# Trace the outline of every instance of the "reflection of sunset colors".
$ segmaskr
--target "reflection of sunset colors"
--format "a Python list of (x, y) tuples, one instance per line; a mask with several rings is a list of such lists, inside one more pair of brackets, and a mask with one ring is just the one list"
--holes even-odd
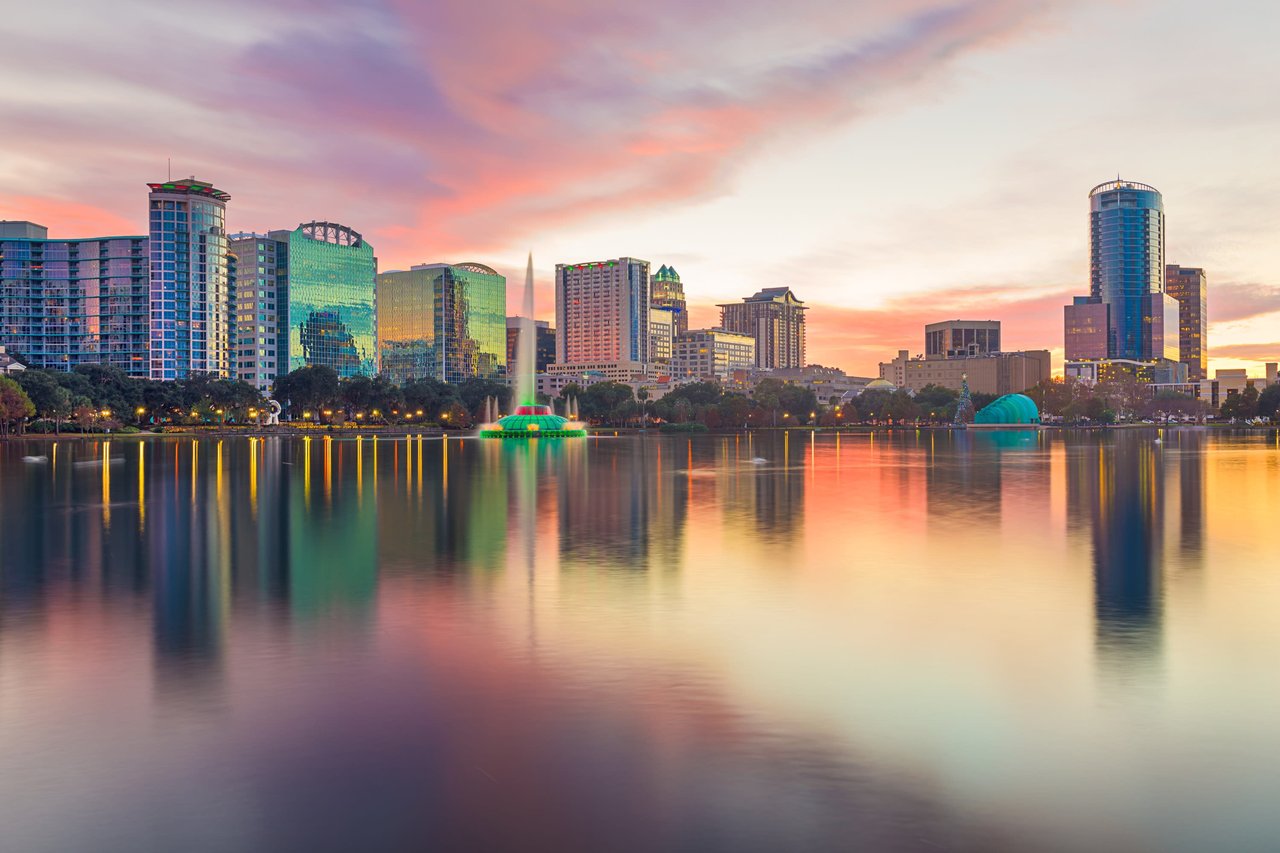
[(103, 465), (106, 441), (61, 441), (57, 466), (24, 465), (22, 441), (0, 445), (0, 511), (7, 520), (0, 584), (0, 813), (9, 839), (40, 839), (51, 849), (174, 849), (213, 812), (224, 847), (259, 850), (324, 840), (349, 847), (456, 843), (493, 849), (831, 849), (831, 839), (878, 838), (882, 850), (923, 838), (945, 849), (1032, 849), (1051, 836), (1065, 849), (1238, 849), (1272, 820), (1268, 781), (1280, 752), (1272, 672), (1280, 595), (1264, 530), (1280, 477), (1277, 437), (1171, 429), (1157, 446), (1148, 433), (953, 433), (912, 429), (872, 434), (755, 434), (506, 443), (420, 437), (112, 440), (116, 465)]
[[(144, 223), (140, 188), (171, 157), (175, 177), (196, 172), (232, 192), (230, 231), (262, 229), (322, 218), (352, 223), (377, 247), (384, 270), (444, 257), (477, 259), (517, 275), (530, 245), (543, 258), (541, 317), (551, 316), (550, 281), (554, 262), (627, 254), (680, 268), (696, 327), (715, 317), (715, 304), (785, 283), (810, 305), (810, 359), (866, 374), (900, 347), (916, 347), (921, 323), (981, 311), (1003, 321), (1008, 349), (1062, 347), (1062, 301), (1088, 281), (1087, 237), (1081, 225), (1087, 189), (1119, 171), (1159, 185), (1168, 202), (1168, 261), (1209, 270), (1212, 369), (1276, 360), (1280, 294), (1273, 199), (1280, 190), (1280, 170), (1267, 143), (1278, 130), (1270, 104), (1277, 11), (1263, 4), (1224, 0), (1206, 33), (1202, 5), (1190, 2), (1068, 3), (1061, 0), (896, 0), (697, 3), (657, 0), (633, 9), (583, 0), (441, 3), (384, 0), (259, 3), (181, 4), (159, 16), (145, 0), (67, 0), (11, 15), (0, 120), (23, 131), (6, 139), (0, 218), (42, 221), (58, 236), (138, 233)], [(1114, 34), (1143, 34), (1115, 47)]]

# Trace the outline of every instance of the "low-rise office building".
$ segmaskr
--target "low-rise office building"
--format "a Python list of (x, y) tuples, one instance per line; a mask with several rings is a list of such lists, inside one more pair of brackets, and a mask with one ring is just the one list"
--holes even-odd
[(900, 350), (896, 359), (880, 364), (880, 377), (903, 389), (917, 391), (931, 384), (959, 391), (966, 378), (971, 392), (999, 395), (1021, 392), (1052, 376), (1049, 350), (1037, 350), (989, 353), (970, 357), (952, 358), (912, 358), (907, 350)]

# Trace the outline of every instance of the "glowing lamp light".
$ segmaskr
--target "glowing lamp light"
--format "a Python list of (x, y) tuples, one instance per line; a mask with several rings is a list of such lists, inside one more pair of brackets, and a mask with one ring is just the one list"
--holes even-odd
[(111, 414), (110, 410), (105, 409), (100, 412), (101, 416), (105, 418), (110, 416)]
[(330, 416), (333, 414), (332, 410), (324, 410), (323, 413), (326, 417)]
[(311, 417), (311, 413), (307, 411), (303, 411), (303, 419), (308, 421)]
[(538, 431), (540, 428), (537, 423), (530, 423), (527, 427), (527, 431)]

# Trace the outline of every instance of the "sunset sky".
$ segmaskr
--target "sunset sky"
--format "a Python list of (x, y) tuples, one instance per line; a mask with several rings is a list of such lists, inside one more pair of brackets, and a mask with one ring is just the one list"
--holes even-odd
[(48, 0), (4, 16), (5, 48), (0, 54), (0, 219), (32, 219), (59, 238), (143, 232), (147, 181), (194, 175), (230, 192), (229, 230), (288, 228), (313, 219), (339, 221), (365, 233), (385, 270), (438, 261), (489, 263), (520, 283), (526, 251), (535, 253), (541, 314), (550, 315), (553, 264), (630, 255), (679, 269), (698, 325), (715, 322), (714, 304), (785, 283), (810, 305), (809, 359), (869, 376), (898, 349), (922, 350), (922, 323), (957, 317), (1004, 320), (1005, 347), (1048, 347), (1062, 360), (1062, 305), (1087, 289), (1087, 192), (1115, 175), (1155, 185), (1165, 195), (1168, 261), (1208, 269), (1211, 369), (1280, 360), (1280, 108), (1279, 10), (1256, 2), (981, 0), (654, 0), (641, 4), (569, 0), (430, 2), (419, 0), (170, 0)]

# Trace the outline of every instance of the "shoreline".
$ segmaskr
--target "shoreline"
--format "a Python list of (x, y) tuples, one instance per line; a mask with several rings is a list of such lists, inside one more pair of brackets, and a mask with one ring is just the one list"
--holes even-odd
[[(957, 426), (946, 424), (861, 425), (834, 427), (793, 426), (785, 427), (718, 428), (700, 432), (662, 433), (658, 427), (614, 427), (588, 428), (586, 437), (611, 437), (629, 434), (689, 437), (696, 435), (730, 435), (747, 433), (796, 432), (835, 434), (866, 434), (911, 431), (988, 433), (993, 432), (1085, 431), (1102, 432), (1117, 430), (1222, 430), (1267, 431), (1280, 429), (1278, 424), (1126, 424), (1111, 425), (1066, 425), (1054, 424)], [(221, 438), (234, 437), (255, 438), (313, 436), (334, 437), (391, 437), (418, 436), (434, 438), (449, 437), (465, 438), (478, 437), (478, 427), (450, 431), (436, 426), (420, 428), (398, 427), (329, 428), (280, 426), (271, 428), (203, 428), (179, 429), (160, 432), (143, 431), (130, 433), (39, 433), (11, 434), (0, 439), (0, 443), (13, 440), (37, 441), (128, 440), (172, 437), (187, 438)]]

